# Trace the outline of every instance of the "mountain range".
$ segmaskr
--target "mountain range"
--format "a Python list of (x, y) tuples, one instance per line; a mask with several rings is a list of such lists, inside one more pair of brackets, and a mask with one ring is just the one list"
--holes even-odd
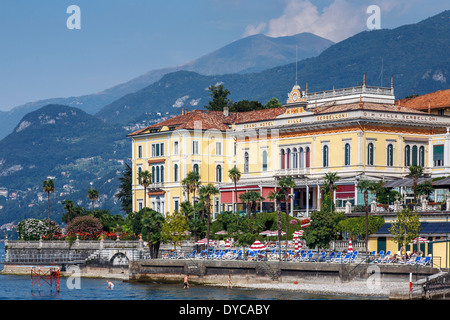
[(6, 112), (0, 111), (0, 139), (10, 133), (24, 115), (48, 104), (60, 104), (79, 108), (88, 113), (94, 114), (102, 108), (125, 95), (142, 89), (161, 79), (164, 75), (181, 70), (191, 71), (206, 75), (212, 75), (232, 73), (245, 73), (258, 71), (292, 62), (297, 59), (303, 59), (317, 55), (334, 43), (328, 40), (310, 33), (302, 33), (297, 35), (274, 38), (260, 34), (247, 37), (233, 42), (215, 51), (183, 65), (152, 70), (134, 79), (97, 93), (76, 97), (46, 99), (28, 103), (14, 108)]
[[(54, 178), (56, 187), (51, 203), (52, 218), (56, 219), (63, 210), (59, 201), (69, 198), (79, 205), (90, 206), (86, 191), (92, 187), (99, 190), (100, 196), (98, 203), (103, 208), (119, 212), (120, 206), (114, 196), (118, 186), (118, 180), (130, 155), (130, 142), (126, 135), (143, 121), (158, 121), (171, 115), (181, 113), (181, 108), (202, 109), (209, 101), (208, 86), (222, 83), (231, 93), (230, 98), (235, 101), (244, 100), (257, 100), (264, 103), (274, 96), (284, 103), (298, 73), (299, 84), (304, 88), (306, 81), (311, 92), (358, 85), (366, 73), (367, 85), (390, 86), (390, 79), (393, 74), (396, 98), (401, 98), (415, 94), (421, 94), (448, 88), (450, 61), (450, 10), (420, 22), (390, 30), (365, 31), (336, 44), (309, 34), (301, 34), (293, 37), (273, 38), (259, 35), (240, 40), (201, 58), (183, 68), (176, 67), (151, 71), (140, 77), (99, 94), (68, 100), (62, 105), (52, 99), (45, 102), (46, 106), (31, 105), (15, 108), (9, 112), (11, 118), (23, 113), (0, 142), (0, 189), (7, 188), (8, 198), (0, 196), (0, 224), (20, 220), (26, 217), (47, 217), (46, 196), (41, 187), (42, 181), (49, 177)], [(299, 39), (310, 39), (303, 46), (309, 47), (310, 56), (295, 63), (296, 50), (299, 57), (301, 53)], [(263, 51), (269, 52), (258, 58), (258, 53)]]
[(148, 111), (170, 112), (179, 107), (194, 109), (206, 105), (209, 99), (207, 88), (211, 85), (222, 83), (231, 93), (230, 98), (236, 101), (244, 99), (257, 100), (264, 103), (274, 96), (284, 103), (288, 93), (295, 83), (296, 74), (298, 73), (299, 84), (304, 88), (307, 81), (310, 91), (332, 90), (333, 84), (337, 89), (361, 84), (365, 73), (368, 85), (390, 87), (391, 75), (394, 79), (395, 94), (397, 98), (426, 93), (449, 88), (450, 63), (450, 10), (440, 14), (415, 24), (403, 26), (392, 30), (386, 29), (365, 31), (329, 47), (318, 56), (302, 60), (298, 62), (271, 68), (257, 73), (214, 75), (203, 75), (192, 72), (180, 71), (166, 75), (160, 80), (147, 87), (123, 97), (102, 108), (96, 115), (108, 122), (117, 123), (135, 122), (145, 118)]

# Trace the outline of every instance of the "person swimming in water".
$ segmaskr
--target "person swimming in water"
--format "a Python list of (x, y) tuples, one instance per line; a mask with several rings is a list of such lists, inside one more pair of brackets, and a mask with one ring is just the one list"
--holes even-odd
[(113, 289), (114, 288), (114, 284), (111, 282), (107, 280), (106, 281), (108, 284), (108, 289)]

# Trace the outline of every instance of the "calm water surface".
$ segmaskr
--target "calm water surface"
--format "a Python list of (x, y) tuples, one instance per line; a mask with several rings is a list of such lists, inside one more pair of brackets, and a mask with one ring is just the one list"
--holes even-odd
[[(107, 288), (106, 279), (95, 279), (83, 278), (79, 279), (80, 289), (69, 289), (71, 285), (75, 283), (72, 278), (60, 278), (60, 293), (56, 292), (55, 287), (51, 288), (49, 284), (42, 284), (40, 291), (35, 283), (32, 289), (30, 276), (0, 275), (0, 300), (331, 300), (342, 299), (359, 300), (363, 297), (330, 295), (321, 295), (298, 293), (288, 291), (270, 290), (242, 289), (238, 288), (228, 289), (224, 287), (213, 287), (193, 285), (188, 290), (184, 289), (182, 283), (178, 284), (138, 283), (111, 279), (115, 286), (112, 290)], [(0, 255), (4, 254), (4, 244), (0, 242)]]

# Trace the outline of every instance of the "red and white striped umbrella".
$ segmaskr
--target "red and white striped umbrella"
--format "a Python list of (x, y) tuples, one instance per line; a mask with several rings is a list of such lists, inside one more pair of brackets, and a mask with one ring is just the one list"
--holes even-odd
[(272, 231), (268, 230), (267, 230), (260, 232), (259, 235), (271, 236)]
[[(205, 244), (207, 243), (207, 239), (205, 238), (200, 240), (199, 240), (194, 244)], [(210, 245), (214, 243), (214, 241), (210, 239), (209, 242)]]
[(294, 248), (296, 252), (299, 252), (301, 248), (301, 243), (298, 238), (296, 239), (295, 240), (295, 246)]
[(299, 231), (295, 231), (293, 234), (294, 238), (297, 238), (303, 235), (304, 231), (305, 230), (297, 230)]
[(419, 237), (414, 239), (408, 244), (415, 244), (419, 242), (422, 243), (429, 242), (429, 240), (425, 238)]
[(351, 252), (353, 251), (352, 244), (352, 240), (350, 239), (349, 238), (348, 251)]
[(249, 249), (252, 250), (265, 250), (266, 248), (264, 244), (263, 244), (258, 240), (256, 240), (250, 247)]
[(227, 238), (225, 246), (225, 248), (230, 248), (231, 246), (231, 242), (230, 244), (229, 238)]

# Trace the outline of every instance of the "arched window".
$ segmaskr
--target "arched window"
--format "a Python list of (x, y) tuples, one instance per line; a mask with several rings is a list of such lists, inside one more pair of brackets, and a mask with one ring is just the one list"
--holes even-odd
[(373, 166), (374, 164), (374, 147), (373, 143), (369, 143), (367, 149), (367, 165)]
[(291, 151), (288, 147), (286, 155), (286, 159), (287, 163), (286, 164), (286, 168), (289, 169), (292, 167), (291, 160)]
[(152, 169), (152, 173), (151, 177), (152, 183), (154, 183), (156, 178), (155, 172), (155, 168), (153, 165)]
[(391, 144), (389, 144), (387, 148), (387, 166), (393, 166), (393, 145)]
[(160, 182), (164, 182), (164, 166), (160, 166)]
[(222, 169), (221, 165), (217, 165), (216, 168), (216, 182), (222, 182)]
[(245, 152), (244, 157), (244, 173), (248, 173), (249, 171), (249, 153), (247, 152)]
[(412, 164), (413, 166), (417, 166), (418, 162), (418, 150), (417, 146), (414, 145), (412, 148)]
[(297, 149), (295, 148), (293, 148), (292, 159), (292, 168), (296, 169), (297, 167), (298, 169), (298, 156)]
[(160, 182), (160, 172), (159, 167), (156, 167), (156, 177), (155, 182), (158, 182), (156, 183)]
[(199, 165), (198, 164), (194, 164), (193, 167), (193, 171), (194, 171), (199, 174)]
[(286, 164), (285, 159), (286, 155), (285, 154), (285, 150), (283, 149), (281, 149), (281, 160), (280, 158), (281, 164), (281, 169), (285, 169), (285, 162)]
[(303, 148), (300, 148), (299, 151), (299, 166), (300, 168), (304, 168), (304, 152)]
[(309, 168), (310, 166), (310, 148), (308, 147), (306, 147), (306, 155), (305, 159), (306, 157), (305, 162), (306, 168)]
[(263, 172), (267, 171), (267, 152), (268, 151), (264, 150), (262, 156), (262, 168)]
[(174, 182), (177, 182), (178, 180), (178, 164), (174, 164)]
[(424, 146), (421, 146), (419, 149), (419, 166), (420, 166), (424, 167), (425, 159), (425, 150)]
[(349, 166), (350, 164), (350, 145), (351, 144), (347, 143), (346, 142), (344, 150), (345, 154), (344, 163), (345, 166)]
[(405, 147), (405, 163), (404, 163), (406, 167), (409, 167), (411, 163), (410, 158), (410, 147), (411, 146), (407, 145)]
[(323, 167), (328, 167), (329, 163), (329, 149), (327, 145), (326, 144), (323, 148)]

